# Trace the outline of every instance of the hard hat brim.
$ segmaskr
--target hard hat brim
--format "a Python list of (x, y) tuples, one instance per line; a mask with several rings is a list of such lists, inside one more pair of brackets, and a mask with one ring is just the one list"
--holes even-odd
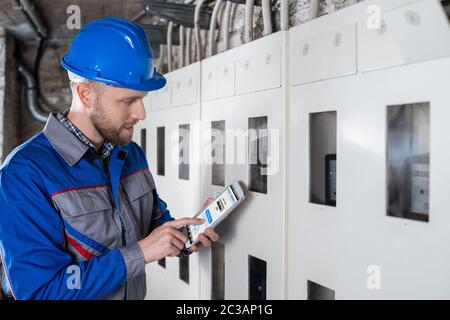
[(61, 60), (61, 65), (64, 69), (68, 70), (77, 75), (86, 79), (103, 83), (107, 85), (120, 87), (133, 90), (141, 91), (145, 91), (145, 92), (158, 90), (162, 88), (166, 85), (166, 78), (160, 73), (155, 69), (153, 73), (153, 77), (136, 84), (131, 83), (125, 84), (111, 79), (107, 79), (99, 76), (96, 76), (90, 73), (83, 72), (74, 68), (67, 63), (64, 56)]

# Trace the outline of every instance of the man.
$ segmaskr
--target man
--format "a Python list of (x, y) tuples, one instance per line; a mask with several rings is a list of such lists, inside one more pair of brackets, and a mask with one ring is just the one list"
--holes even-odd
[[(61, 63), (68, 71), (73, 97), (72, 105), (67, 112), (51, 114), (43, 131), (15, 149), (7, 158), (0, 171), (0, 250), (4, 271), (3, 289), (9, 297), (21, 299), (143, 299), (146, 293), (145, 276), (145, 264), (165, 258), (189, 253), (183, 246), (188, 237), (177, 229), (185, 225), (203, 223), (201, 219), (186, 218), (175, 220), (171, 217), (166, 205), (159, 197), (143, 151), (138, 145), (131, 141), (134, 125), (146, 117), (143, 102), (146, 92), (162, 88), (167, 81), (155, 70), (151, 49), (144, 31), (135, 24), (116, 18), (105, 18), (90, 23), (79, 32)], [(218, 235), (209, 228), (201, 237), (201, 243), (191, 250), (196, 251), (218, 239)]]

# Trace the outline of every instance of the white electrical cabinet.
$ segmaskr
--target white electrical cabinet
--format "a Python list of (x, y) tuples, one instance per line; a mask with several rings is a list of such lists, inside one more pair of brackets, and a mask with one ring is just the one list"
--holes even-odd
[(215, 195), (234, 180), (241, 180), (247, 191), (247, 200), (223, 222), (218, 226), (217, 231), (220, 235), (220, 243), (200, 253), (201, 269), (201, 298), (206, 299), (284, 299), (284, 209), (283, 196), (284, 156), (285, 76), (285, 50), (286, 32), (279, 32), (217, 55), (202, 61), (202, 128), (203, 162), (201, 178), (202, 197)]
[(361, 7), (365, 9), (371, 7), (375, 9), (370, 17), (364, 9), (361, 13), (358, 25), (358, 38), (359, 48), (358, 53), (361, 72), (365, 72), (440, 58), (450, 55), (450, 41), (448, 41), (449, 23), (441, 4), (440, 0), (417, 0), (413, 1), (409, 0), (389, 1), (366, 1)]
[[(447, 251), (450, 203), (446, 201), (445, 184), (450, 178), (446, 165), (450, 157), (444, 138), (449, 135), (445, 122), (450, 116), (448, 105), (450, 95), (446, 87), (450, 80), (449, 22), (443, 11), (439, 1), (366, 1), (291, 29), (289, 36), (289, 63), (290, 67), (287, 176), (287, 297), (291, 299), (429, 299), (450, 297), (450, 289), (444, 284), (449, 281), (450, 255)], [(346, 54), (334, 54), (338, 47), (314, 51), (314, 56), (306, 58), (323, 67), (323, 61), (333, 61), (341, 66), (328, 69), (329, 74), (324, 76), (322, 68), (302, 67), (310, 63), (299, 58), (299, 51), (308, 41), (320, 48), (325, 29), (330, 35), (342, 29), (342, 25), (356, 26), (358, 40)], [(375, 4), (382, 14), (382, 28), (375, 31), (368, 29), (368, 8)]]
[[(167, 204), (173, 218), (191, 217), (199, 210), (202, 204), (199, 193), (200, 165), (199, 157), (200, 125), (200, 92), (199, 88), (200, 72), (200, 63), (196, 63), (165, 75), (168, 81), (166, 87), (161, 90), (149, 93), (144, 102), (147, 110), (147, 119), (141, 123), (135, 134), (135, 140), (139, 143), (144, 128), (147, 135), (146, 151), (149, 164), (159, 195)], [(147, 274), (147, 299), (199, 299), (199, 272), (198, 255), (193, 254), (187, 258), (168, 257), (163, 261), (152, 263), (146, 266)]]
[(241, 181), (247, 191), (247, 200), (215, 229), (221, 238), (209, 248), (190, 256), (189, 261), (170, 258), (148, 265), (148, 299), (393, 299), (450, 298), (450, 272), (450, 254), (446, 244), (450, 242), (450, 205), (446, 193), (450, 172), (446, 167), (450, 160), (447, 143), (450, 93), (450, 23), (439, 0), (367, 0), (331, 14), (325, 15), (284, 32), (278, 32), (214, 56), (166, 75), (169, 82), (164, 89), (150, 93), (146, 99), (147, 119), (138, 126), (133, 139), (144, 146), (160, 196), (167, 202), (174, 217), (193, 216), (208, 196), (215, 196), (235, 179)]
[[(344, 140), (342, 151), (352, 155), (353, 164), (342, 168), (342, 176), (345, 181), (357, 176), (359, 182), (352, 190), (352, 199), (343, 199), (343, 210), (356, 228), (348, 228), (342, 244), (347, 250), (345, 256), (346, 263), (342, 269), (341, 296), (346, 297), (393, 299), (445, 299), (450, 297), (450, 290), (445, 284), (450, 278), (448, 271), (450, 260), (447, 244), (449, 240), (448, 226), (450, 218), (447, 213), (450, 208), (446, 193), (446, 183), (450, 177), (446, 164), (450, 158), (445, 137), (449, 135), (446, 120), (450, 115), (448, 104), (450, 97), (445, 84), (450, 82), (450, 73), (441, 71), (450, 69), (450, 58), (446, 58), (363, 75), (360, 79), (358, 104), (350, 107), (353, 117), (347, 122), (350, 128), (349, 137), (366, 132), (359, 136), (371, 142), (365, 144), (365, 149), (360, 148), (349, 139)], [(380, 289), (373, 289), (373, 278), (366, 271), (371, 266), (378, 268), (380, 276)], [(393, 176), (399, 168), (401, 173), (396, 182)], [(368, 160), (370, 171), (362, 166)], [(351, 279), (352, 286), (343, 284)], [(365, 208), (358, 212), (352, 208)], [(401, 126), (395, 125), (397, 118)], [(358, 239), (356, 246), (354, 239)]]

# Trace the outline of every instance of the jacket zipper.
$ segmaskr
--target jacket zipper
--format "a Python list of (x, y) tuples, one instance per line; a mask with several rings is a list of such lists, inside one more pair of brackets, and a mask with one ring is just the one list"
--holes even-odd
[[(107, 160), (108, 158), (101, 160), (102, 167), (105, 174), (105, 176), (107, 180), (109, 194), (110, 198), (110, 202), (112, 205), (114, 213), (118, 210), (119, 210), (119, 204), (117, 204), (117, 209), (114, 205), (113, 193), (112, 186), (110, 181), (110, 177), (108, 164)], [(121, 237), (122, 245), (127, 245), (126, 236), (125, 237), (126, 229), (124, 223), (120, 214), (118, 214), (118, 215), (121, 225), (122, 230), (121, 231)]]
[[(117, 202), (117, 209), (114, 205), (114, 197), (111, 183), (110, 178), (108, 162), (108, 157), (106, 158), (101, 160), (102, 167), (106, 177), (110, 196), (110, 201), (112, 204), (114, 214), (118, 213), (117, 214), (119, 218), (121, 225), (121, 236), (122, 244), (123, 246), (127, 245), (126, 234), (126, 229), (123, 221), (121, 216), (119, 212), (115, 212), (119, 210), (119, 205)], [(128, 281), (126, 281), (124, 291), (125, 291), (124, 298), (127, 301)]]

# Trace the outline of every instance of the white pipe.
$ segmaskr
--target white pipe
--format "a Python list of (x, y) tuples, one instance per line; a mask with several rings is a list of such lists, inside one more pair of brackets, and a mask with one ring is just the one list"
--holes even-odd
[(314, 19), (318, 16), (319, 6), (320, 0), (311, 0), (310, 13), (309, 21)]
[(168, 68), (168, 72), (171, 72), (172, 70), (172, 36), (173, 26), (173, 22), (169, 22), (167, 32), (167, 46)]
[(191, 28), (187, 28), (186, 35), (186, 65), (189, 65), (191, 62), (191, 44), (192, 30)]
[(230, 20), (232, 4), (230, 1), (227, 1), (224, 14), (224, 26), (225, 30), (224, 37), (224, 42), (225, 50), (228, 50), (229, 48), (229, 40), (230, 24)]
[(216, 0), (213, 10), (211, 18), (209, 31), (208, 42), (209, 42), (208, 51), (209, 56), (213, 56), (215, 53), (215, 33), (217, 22), (217, 20), (219, 9), (222, 3), (222, 0)]
[(219, 34), (222, 26), (223, 18), (224, 13), (225, 5), (227, 1), (225, 0), (224, 2), (223, 0), (219, 8), (217, 17), (217, 21)]
[(202, 46), (201, 39), (199, 21), (200, 23), (200, 14), (201, 8), (205, 0), (198, 0), (195, 8), (194, 19), (196, 42), (197, 54), (198, 60), (202, 60), (203, 57), (202, 52)]
[(227, 1), (223, 1), (221, 5), (219, 10), (218, 17), (218, 28), (216, 44), (216, 52), (220, 51), (219, 50), (217, 46), (217, 42), (219, 42), (219, 40), (224, 38), (224, 33), (228, 33), (227, 32), (224, 28), (223, 24), (225, 19), (224, 19), (226, 4), (229, 2)]
[(271, 1), (269, 0), (261, 0), (262, 7), (262, 11), (264, 28), (264, 34), (265, 36), (271, 34), (272, 32), (271, 10)]
[(184, 28), (181, 24), (179, 28), (179, 32), (180, 50), (180, 67), (183, 67), (184, 65), (184, 54), (185, 50), (184, 45)]
[(288, 30), (289, 28), (289, 1), (287, 0), (281, 0), (280, 12), (281, 20), (281, 29), (284, 30)]
[(254, 4), (254, 0), (246, 0), (245, 16), (244, 29), (244, 39), (245, 43), (249, 42), (253, 40), (253, 20)]
[(158, 58), (156, 69), (158, 70), (162, 70), (163, 65), (164, 61), (164, 57), (166, 56), (165, 47), (163, 44), (160, 44), (160, 51), (159, 60)]

